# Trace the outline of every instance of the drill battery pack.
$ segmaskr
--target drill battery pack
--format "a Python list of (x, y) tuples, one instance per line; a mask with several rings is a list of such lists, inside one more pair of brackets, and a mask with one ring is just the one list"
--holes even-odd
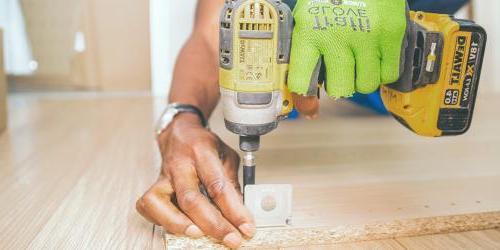
[(403, 56), (402, 75), (397, 83), (381, 86), (381, 95), (384, 103), (389, 112), (402, 124), (417, 134), (424, 136), (434, 137), (465, 134), (471, 125), (476, 100), (487, 36), (485, 30), (480, 26), (470, 21), (453, 18), (447, 15), (418, 12), (410, 12), (410, 19), (409, 30), (406, 41), (406, 49)]

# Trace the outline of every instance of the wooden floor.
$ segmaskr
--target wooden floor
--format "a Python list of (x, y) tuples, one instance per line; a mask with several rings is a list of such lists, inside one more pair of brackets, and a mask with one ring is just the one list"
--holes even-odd
[[(394, 221), (416, 223), (420, 230), (423, 225), (437, 226), (426, 220), (419, 225), (413, 218), (445, 218), (445, 222), (454, 221), (451, 226), (478, 225), (493, 228), (500, 223), (496, 216), (500, 208), (500, 135), (496, 132), (500, 126), (499, 112), (500, 100), (493, 96), (479, 102), (474, 125), (466, 136), (454, 138), (426, 139), (414, 136), (389, 117), (380, 117), (346, 103), (331, 105), (323, 110), (323, 119), (314, 122), (298, 121), (287, 121), (281, 124), (280, 129), (263, 139), (263, 149), (258, 155), (257, 181), (261, 183), (290, 183), (294, 185), (294, 214), (292, 230), (310, 230), (335, 236), (340, 231), (330, 231), (336, 228), (375, 225), (394, 225)], [(152, 125), (161, 110), (162, 102), (141, 94), (133, 95), (67, 94), (17, 94), (10, 97), (10, 118), (8, 131), (0, 136), (0, 249), (119, 248), (162, 249), (166, 247), (162, 230), (146, 222), (135, 211), (134, 202), (157, 176), (160, 161), (153, 138)], [(363, 248), (500, 249), (500, 232), (496, 229), (414, 237), (386, 235), (383, 240), (336, 244), (339, 249)], [(232, 145), (236, 146), (236, 137), (224, 130), (219, 112), (212, 118), (212, 128)], [(336, 241), (325, 241), (324, 249), (330, 249)], [(463, 227), (451, 231), (464, 231), (483, 228)], [(449, 229), (451, 225), (441, 225)]]

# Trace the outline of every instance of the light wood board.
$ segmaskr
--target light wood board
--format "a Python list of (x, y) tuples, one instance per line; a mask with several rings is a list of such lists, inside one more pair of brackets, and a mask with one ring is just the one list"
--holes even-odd
[[(423, 235), (444, 234), (476, 230), (484, 230), (498, 228), (500, 227), (500, 212), (493, 212), (491, 213), (484, 213), (426, 218), (399, 220), (387, 223), (377, 223), (354, 226), (322, 227), (298, 228), (281, 229), (277, 228), (271, 229), (259, 229), (256, 235), (250, 240), (244, 243), (242, 249), (279, 248), (301, 246), (326, 245), (333, 245), (346, 242), (357, 242), (419, 236)], [(171, 248), (176, 249), (226, 249), (207, 237), (195, 240), (185, 237), (181, 237), (165, 234), (165, 240), (167, 249)]]
[(473, 249), (500, 249), (500, 231), (496, 230), (485, 230), (481, 231), (474, 231), (459, 233), (442, 234), (416, 237), (411, 237), (371, 241), (365, 241), (353, 243), (344, 243), (332, 245), (317, 245), (305, 247), (288, 247), (282, 249), (291, 250), (307, 249), (322, 250), (330, 249), (341, 250), (378, 249), (393, 249), (397, 250), (420, 249), (451, 249), (455, 250), (462, 249), (468, 250)]
[[(352, 239), (368, 225), (394, 225), (395, 221), (416, 223), (415, 227), (422, 232), (420, 225), (429, 225), (426, 218), (445, 217), (442, 232), (455, 231), (462, 217), (446, 217), (469, 213), (468, 221), (489, 220), (488, 229), (497, 223), (495, 211), (500, 211), (498, 192), (500, 184), (497, 163), (500, 157), (498, 143), (500, 136), (495, 132), (500, 123), (496, 115), (499, 102), (495, 96), (484, 99), (478, 106), (476, 121), (469, 134), (463, 137), (440, 139), (423, 139), (412, 135), (389, 117), (379, 117), (347, 103), (324, 105), (323, 118), (312, 123), (301, 120), (284, 122), (278, 130), (263, 139), (263, 149), (258, 156), (259, 167), (257, 182), (262, 183), (292, 183), (295, 189), (294, 206), (294, 227), (285, 230), (299, 233), (301, 229), (311, 233), (337, 229), (336, 234), (343, 233)], [(162, 107), (148, 96), (140, 94), (97, 94), (50, 93), (46, 94), (16, 94), (9, 97), (9, 128), (0, 138), (0, 249), (35, 249), (114, 248), (165, 249), (163, 230), (146, 222), (135, 210), (135, 201), (157, 177), (160, 161), (154, 140), (153, 124)], [(216, 112), (212, 120), (212, 128), (234, 147), (238, 139), (223, 128), (220, 113)], [(359, 243), (359, 247), (391, 246), (399, 242), (384, 240), (370, 243)], [(464, 227), (459, 230), (479, 229), (483, 227)], [(417, 242), (424, 242), (433, 239), (423, 238)], [(389, 235), (395, 231), (379, 231)]]
[(157, 177), (159, 164), (152, 128), (153, 120), (153, 103), (150, 98), (139, 95), (134, 96), (112, 95), (101, 97), (91, 93), (83, 95), (61, 94), (34, 96), (10, 95), (10, 127), (0, 138), (0, 249), (123, 249), (163, 249), (162, 236), (154, 226), (143, 219), (135, 210), (135, 202)]
[[(413, 135), (391, 118), (371, 115), (347, 103), (342, 103), (332, 106), (330, 102), (324, 102), (322, 119), (313, 122), (301, 121), (284, 121), (278, 130), (263, 138), (262, 149), (257, 155), (257, 183), (290, 183), (294, 185), (293, 226), (285, 229), (263, 230), (246, 246), (268, 246), (277, 247), (315, 244), (378, 239), (494, 228), (500, 225), (500, 138), (495, 132), (500, 126), (497, 108), (500, 104), (495, 98), (484, 97), (478, 104), (474, 123), (469, 133), (459, 137), (435, 138), (424, 138)], [(167, 243), (174, 245), (186, 239), (167, 236)], [(235, 145), (236, 137), (225, 137)], [(214, 129), (223, 134), (218, 125)]]
[(407, 249), (468, 249), (500, 249), (500, 231), (496, 230), (484, 230), (482, 231), (475, 231), (459, 233), (454, 233), (443, 235), (433, 235), (414, 237), (398, 238), (397, 241), (399, 243)]

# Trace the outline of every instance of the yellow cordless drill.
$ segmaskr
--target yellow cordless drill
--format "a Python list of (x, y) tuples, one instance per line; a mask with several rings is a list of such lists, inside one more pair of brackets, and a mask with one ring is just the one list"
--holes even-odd
[[(279, 121), (293, 109), (293, 102), (286, 86), (293, 20), (290, 8), (279, 0), (227, 0), (221, 15), (220, 40), (220, 84), (226, 128), (240, 136), (240, 149), (245, 152), (243, 160), (244, 172), (244, 185), (255, 183), (255, 158), (253, 154), (259, 147), (260, 136), (268, 133), (277, 127)], [(480, 26), (470, 21), (457, 19), (447, 15), (417, 12), (411, 12), (402, 60), (403, 69), (401, 78), (397, 83), (381, 86), (381, 95), (387, 109), (399, 122), (419, 135), (430, 136), (458, 135), (466, 132), (471, 123), (478, 86), (486, 41), (486, 33)]]
[(245, 154), (243, 158), (244, 176), (244, 185), (255, 183), (255, 159), (254, 152), (259, 149), (260, 136), (269, 133), (277, 127), (279, 121), (292, 111), (293, 107), (291, 96), (286, 87), (287, 73), (290, 54), (291, 37), (293, 26), (293, 19), (290, 8), (280, 1), (272, 0), (240, 0), (236, 1), (227, 1), (221, 13), (220, 42), (220, 84), (226, 128), (240, 137), (240, 148)]

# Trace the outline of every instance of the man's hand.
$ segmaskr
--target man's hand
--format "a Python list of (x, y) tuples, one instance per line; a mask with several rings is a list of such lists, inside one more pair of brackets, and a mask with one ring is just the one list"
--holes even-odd
[[(163, 226), (170, 233), (195, 237), (200, 237), (205, 234), (222, 241), (226, 245), (233, 248), (238, 247), (242, 241), (242, 235), (246, 238), (252, 237), (256, 231), (252, 216), (243, 204), (242, 196), (237, 174), (240, 160), (238, 154), (224, 143), (217, 136), (201, 126), (196, 115), (184, 113), (177, 116), (164, 132), (157, 138), (163, 161), (161, 174), (157, 181), (137, 202), (137, 210), (147, 219), (153, 223)], [(205, 187), (209, 197), (204, 196), (200, 188)]]

